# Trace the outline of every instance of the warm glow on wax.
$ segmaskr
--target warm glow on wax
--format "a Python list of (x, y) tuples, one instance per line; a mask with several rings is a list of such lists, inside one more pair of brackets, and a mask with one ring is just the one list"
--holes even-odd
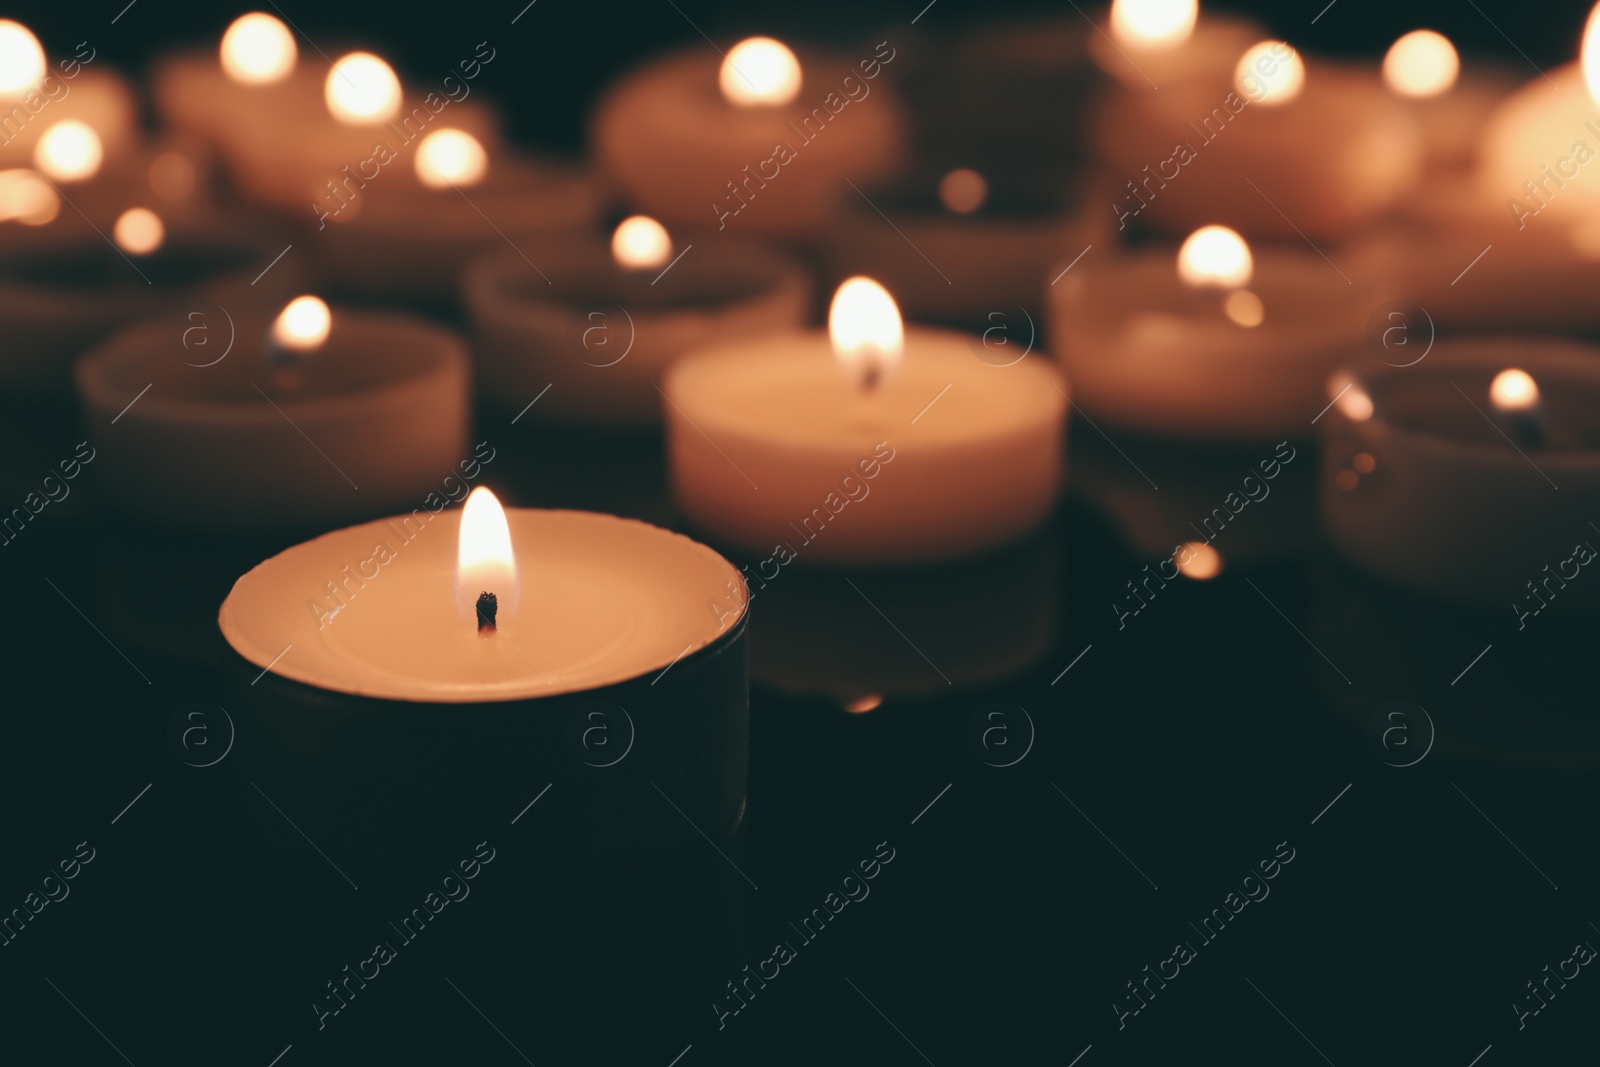
[(165, 228), (160, 218), (151, 210), (141, 207), (135, 207), (124, 212), (116, 221), (113, 228), (113, 237), (119, 248), (132, 255), (145, 255), (156, 251), (163, 243), (165, 236)]
[(44, 225), (55, 219), (60, 211), (60, 198), (48, 182), (36, 172), (25, 168), (0, 171), (0, 221), (15, 220), (27, 225)]

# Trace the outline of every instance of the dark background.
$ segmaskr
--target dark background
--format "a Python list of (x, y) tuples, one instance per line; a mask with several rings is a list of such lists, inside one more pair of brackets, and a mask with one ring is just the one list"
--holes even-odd
[[(582, 147), (586, 114), (600, 88), (643, 57), (700, 39), (689, 19), (723, 48), (752, 33), (773, 34), (793, 40), (849, 41), (885, 28), (899, 41), (917, 30), (937, 32), (1014, 13), (1073, 14), (1071, 4), (939, 0), (912, 30), (907, 24), (923, 6), (917, 0), (786, 4), (685, 0), (621, 4), (582, 0), (540, 0), (512, 27), (526, 0), (469, 3), (305, 3), (280, 5), (280, 12), (333, 57), (341, 39), (375, 48), (397, 65), (403, 76), (421, 77), (430, 67), (447, 68), (483, 39), (505, 56), (478, 85), (504, 102), (514, 133), (529, 142), (573, 150)], [(1423, 26), (1448, 35), (1463, 53), (1496, 58), (1536, 76), (1528, 61), (1544, 69), (1576, 59), (1588, 5), (1578, 3), (1542, 4), (1533, 12), (1509, 0), (1382, 2), (1375, 0), (1339, 0), (1316, 21), (1327, 0), (1260, 1), (1203, 7), (1245, 13), (1308, 53), (1379, 56), (1400, 34)], [(228, 23), (248, 6), (140, 0), (112, 26), (123, 2), (55, 5), (15, 13), (36, 30), (50, 54), (65, 53), (85, 38), (116, 64), (137, 70), (179, 42), (213, 47)], [(1079, 4), (1083, 11), (1101, 21), (1102, 5)]]
[[(229, 701), (222, 672), (152, 648), (151, 635), (214, 611), (210, 572), (236, 573), (283, 544), (229, 544), (141, 526), (98, 505), (90, 479), (0, 552), (7, 618), (0, 650), (5, 729), (0, 747), (0, 909), (11, 909), (81, 839), (99, 856), (0, 958), (0, 1062), (93, 1064), (526, 1063), (759, 1064), (1174, 1064), (1544, 1064), (1593, 1061), (1600, 981), (1587, 967), (1520, 1031), (1510, 1004), (1584, 940), (1600, 945), (1593, 625), (1551, 615), (1519, 634), (1506, 612), (1465, 611), (1389, 591), (1347, 571), (1310, 536), (1315, 458), (1308, 446), (1273, 499), (1240, 520), (1281, 529), (1282, 552), (1234, 564), (1216, 582), (1175, 584), (1122, 631), (1110, 606), (1147, 561), (1081, 490), (1084, 470), (1143, 487), (1091, 430), (1073, 426), (1071, 494), (1033, 549), (1044, 555), (1025, 600), (1051, 606), (1050, 650), (1021, 672), (976, 688), (942, 687), (930, 662), (926, 695), (850, 716), (835, 702), (753, 687), (750, 809), (729, 855), (760, 889), (685, 830), (683, 866), (656, 876), (573, 893), (569, 871), (539, 867), (539, 819), (571, 818), (556, 792), (513, 828), (508, 820), (540, 783), (478, 781), (458, 767), (463, 807), (482, 813), (395, 856), (376, 853), (337, 808), (293, 814), (363, 887), (354, 892), (250, 793), (247, 733), (236, 757), (204, 770), (182, 764), (167, 731), (188, 701)], [(699, 39), (670, 3), (610, 6), (541, 0), (512, 28), (519, 5), (313, 5), (284, 12), (330, 52), (341, 38), (376, 46), (415, 77), (487, 40), (501, 53), (484, 82), (526, 140), (577, 150), (594, 92), (641, 56)], [(1584, 8), (1537, 14), (1503, 2), (1396, 5), (1340, 0), (1311, 27), (1321, 5), (1256, 4), (1256, 16), (1304, 50), (1377, 56), (1399, 33), (1426, 24), (1511, 67), (1525, 62), (1484, 17), (1485, 12), (1542, 68), (1575, 58)], [(1017, 577), (1005, 559), (959, 570), (853, 576), (895, 622), (884, 626), (833, 573), (795, 568), (782, 577), (838, 607), (816, 620), (817, 630), (858, 634), (865, 653), (919, 668), (912, 642), (944, 667), (949, 630), (1007, 627), (1005, 602), (941, 600), (940, 590)], [(486, 837), (503, 850), (447, 938), (415, 949), (320, 1034), (305, 1005), (420, 883), (373, 873), (455, 861)], [(119, 3), (20, 12), (56, 55), (84, 39), (132, 70), (179, 41), (212, 44), (235, 10), (140, 0), (112, 26)], [(605, 486), (605, 445), (561, 443), (480, 415), (479, 430), (503, 449), (496, 488), (511, 502), (597, 507), (676, 521)], [(678, 4), (720, 44), (753, 31), (844, 41), (915, 16), (912, 4)], [(718, 1031), (711, 1001), (885, 840), (897, 860), (744, 1012)], [(1283, 842), (1296, 859), (1123, 1030), (1112, 1003), (1132, 1006), (1126, 984), (1157, 963)], [(1214, 453), (1116, 437), (1159, 485), (1224, 487), (1268, 452)], [(18, 487), (73, 438), (71, 412), (32, 411), (0, 420)], [(970, 726), (994, 702), (1032, 717), (1035, 747), (1011, 768), (987, 766)], [(1371, 724), (1396, 699), (1431, 715), (1440, 744), (1414, 767), (1398, 768)], [(939, 0), (918, 29), (991, 18), (1006, 6)], [(637, 442), (636, 464), (659, 493), (659, 451)], [(569, 488), (551, 493), (537, 475), (554, 463), (570, 470)]]

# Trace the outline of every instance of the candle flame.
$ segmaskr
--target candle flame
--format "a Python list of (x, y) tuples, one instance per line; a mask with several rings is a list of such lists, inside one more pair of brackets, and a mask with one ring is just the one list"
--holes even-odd
[(1286, 104), (1298, 97), (1303, 89), (1305, 78), (1305, 65), (1298, 55), (1286, 42), (1269, 40), (1260, 42), (1247, 50), (1239, 60), (1235, 70), (1234, 83), (1237, 91), (1255, 103), (1271, 106)]
[(350, 125), (372, 125), (384, 122), (398, 114), (401, 101), (401, 86), (392, 68), (380, 57), (368, 52), (353, 52), (339, 59), (330, 70), (325, 83), (325, 98), (328, 109), (336, 119)]
[(491, 491), (481, 486), (472, 490), (462, 508), (459, 532), (456, 580), (458, 610), (463, 618), (475, 618), (477, 597), (484, 592), (493, 593), (498, 600), (498, 623), (503, 626), (512, 616), (519, 590), (516, 562), (504, 508)]
[(671, 256), (672, 242), (666, 229), (655, 219), (642, 215), (635, 215), (624, 220), (614, 231), (611, 245), (613, 257), (620, 266), (630, 269), (649, 269), (662, 266)]
[(292, 300), (275, 320), (271, 333), (272, 341), (282, 348), (304, 353), (320, 348), (327, 340), (331, 331), (331, 313), (327, 304), (317, 296), (303, 295)]
[(46, 60), (42, 47), (33, 33), (21, 23), (7, 19), (0, 19), (0, 94), (19, 95), (37, 86), (46, 74)]
[(35, 147), (34, 157), (35, 165), (48, 176), (63, 182), (77, 182), (91, 178), (99, 171), (103, 157), (103, 147), (100, 137), (92, 127), (78, 120), (64, 120), (51, 125), (40, 138)]
[(112, 230), (115, 243), (124, 251), (133, 255), (146, 255), (157, 250), (164, 242), (165, 228), (160, 217), (151, 210), (141, 207), (127, 209), (116, 221)]
[(263, 85), (282, 80), (292, 72), (297, 62), (297, 48), (293, 35), (284, 23), (271, 15), (260, 12), (252, 12), (239, 17), (225, 31), (220, 44), (220, 60), (226, 75), (238, 84)]
[(1240, 288), (1250, 283), (1253, 271), (1253, 258), (1247, 243), (1236, 231), (1222, 225), (1207, 225), (1193, 232), (1181, 246), (1177, 262), (1178, 273), (1185, 283), (1194, 287)]
[(829, 333), (835, 355), (840, 364), (863, 389), (871, 389), (898, 367), (904, 356), (904, 332), (900, 312), (893, 298), (878, 282), (863, 276), (854, 276), (839, 285), (831, 304), (829, 315)]
[(488, 163), (487, 153), (477, 138), (460, 129), (441, 129), (428, 134), (419, 142), (414, 162), (416, 174), (421, 182), (430, 188), (441, 189), (452, 186), (471, 187), (481, 182), (487, 171)]
[(1600, 104), (1600, 2), (1591, 11), (1586, 24), (1582, 40), (1581, 55), (1581, 62), (1585, 83), (1591, 99)]
[(722, 93), (727, 100), (738, 106), (776, 106), (788, 103), (798, 94), (802, 79), (801, 69), (795, 54), (782, 43), (770, 37), (754, 37), (742, 41), (728, 52), (720, 69), (719, 82)]
[(60, 198), (53, 187), (35, 171), (24, 167), (0, 171), (0, 221), (15, 220), (25, 225), (37, 226), (46, 224), (54, 220), (60, 212)]
[(1489, 390), (1490, 399), (1497, 408), (1507, 412), (1526, 411), (1536, 406), (1540, 398), (1540, 392), (1534, 379), (1526, 372), (1520, 369), (1513, 368), (1499, 372), (1492, 381)]
[(1208, 543), (1191, 541), (1180, 545), (1174, 554), (1174, 562), (1178, 570), (1187, 577), (1196, 580), (1208, 580), (1217, 576), (1222, 571), (1222, 559), (1219, 552)]
[(939, 196), (942, 203), (949, 211), (958, 214), (969, 214), (981, 208), (988, 196), (988, 184), (981, 174), (969, 168), (956, 168), (944, 175), (939, 184)]
[(1196, 25), (1199, 11), (1198, 0), (1113, 0), (1110, 17), (1113, 34), (1121, 44), (1149, 48), (1169, 48), (1182, 44), (1190, 38)]
[(1383, 61), (1383, 76), (1387, 85), (1394, 91), (1407, 97), (1426, 98), (1441, 95), (1453, 87), (1459, 74), (1460, 62), (1458, 53), (1449, 38), (1431, 30), (1421, 29), (1402, 35), (1389, 49)]

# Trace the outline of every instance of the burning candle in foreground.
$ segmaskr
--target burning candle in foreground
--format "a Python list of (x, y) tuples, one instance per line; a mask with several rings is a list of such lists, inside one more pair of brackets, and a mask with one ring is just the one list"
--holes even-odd
[(903, 328), (895, 303), (875, 281), (855, 277), (836, 292), (826, 332), (793, 332), (724, 343), (688, 353), (671, 368), (662, 384), (674, 494), (693, 522), (716, 539), (787, 562), (800, 557), (812, 563), (894, 563), (945, 559), (982, 552), (1024, 537), (1046, 520), (1062, 477), (1067, 393), (1058, 371), (1040, 359), (1022, 357), (1002, 367), (976, 357), (977, 339), (946, 331)]

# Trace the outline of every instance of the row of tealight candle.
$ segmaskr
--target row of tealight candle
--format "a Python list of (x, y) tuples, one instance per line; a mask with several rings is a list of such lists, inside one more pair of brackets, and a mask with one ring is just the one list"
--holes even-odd
[[(1502, 102), (1497, 75), (1467, 73), (1445, 39), (1426, 30), (1401, 38), (1377, 72), (1310, 61), (1243, 21), (1201, 16), (1194, 0), (1115, 0), (1106, 38), (1089, 37), (1088, 56), (1108, 75), (1090, 138), (1111, 209), (1008, 200), (1011, 177), (976, 159), (928, 174), (906, 134), (910, 109), (893, 83), (909, 57), (888, 40), (847, 57), (797, 53), (767, 37), (716, 55), (687, 50), (627, 75), (599, 104), (593, 126), (598, 175), (513, 153), (491, 108), (467, 98), (496, 51), (481, 44), (434, 87), (407, 88), (378, 55), (351, 51), (319, 71), (278, 18), (254, 12), (231, 25), (219, 51), (172, 56), (155, 75), (156, 112), (202, 147), (186, 158), (192, 183), (214, 153), (242, 197), (280, 214), (342, 292), (412, 303), (459, 291), (475, 343), (398, 313), (327, 308), (272, 243), (246, 228), (226, 242), (143, 199), (160, 169), (134, 136), (127, 87), (100, 70), (57, 104), (45, 93), (43, 51), (18, 23), (0, 23), (0, 51), (28, 59), (0, 88), (22, 100), (30, 153), (0, 175), (0, 214), (44, 231), (3, 273), (34, 285), (44, 262), (75, 268), (83, 245), (48, 236), (75, 181), (136, 273), (181, 295), (136, 297), (97, 318), (98, 294), (59, 304), (0, 294), (35, 316), (8, 381), (58, 383), (64, 344), (49, 315), (70, 321), (67, 360), (134, 319), (204, 301), (217, 350), (191, 344), (192, 320), (173, 315), (117, 333), (77, 365), (77, 387), (95, 429), (117, 423), (118, 446), (99, 467), (124, 506), (199, 525), (316, 527), (423, 500), (437, 472), (467, 455), (472, 380), (494, 406), (600, 427), (665, 424), (675, 493), (686, 518), (721, 544), (761, 554), (799, 538), (811, 564), (926, 562), (982, 553), (1026, 537), (1048, 518), (1063, 480), (1068, 406), (1121, 431), (1187, 439), (1265, 441), (1325, 434), (1328, 529), (1345, 553), (1380, 575), (1456, 599), (1496, 595), (1539, 540), (1595, 498), (1592, 353), (1523, 339), (1440, 346), (1422, 372), (1370, 337), (1374, 313), (1405, 297), (1444, 329), (1582, 329), (1598, 321), (1583, 287), (1600, 277), (1574, 161), (1592, 98), (1531, 87)], [(615, 612), (562, 632), (610, 543), (669, 561), (692, 553), (676, 535), (543, 512), (501, 512), (490, 500), (460, 519), (461, 560), (489, 542), (501, 553), (488, 578), (464, 569), (425, 595), (464, 617), (400, 637), (382, 615), (448, 573), (439, 549), (401, 554), (380, 531), (359, 526), (298, 547), (248, 575), (223, 612), (224, 631), (244, 659), (305, 683), (391, 699), (496, 702), (629, 679), (716, 644), (744, 603), (715, 564), (676, 584), (626, 575)], [(899, 292), (920, 317), (958, 319), (1043, 310), (1059, 369), (1037, 351), (998, 359), (990, 335), (901, 327)], [(413, 576), (381, 596), (283, 606), (275, 589), (321, 586), (359, 551), (374, 575), (391, 563)], [(1422, 539), (1473, 529), (1474, 551), (1423, 567), (1373, 527)], [(818, 286), (803, 260), (773, 241), (810, 246), (839, 284), (824, 332), (804, 329)], [(1475, 521), (1498, 503), (1463, 491), (1489, 472), (1519, 501), (1525, 521)], [(615, 627), (642, 634), (638, 656), (593, 657)], [(698, 615), (658, 628), (688, 598), (726, 606), (709, 629)], [(1117, 249), (1123, 232), (1185, 236), (1182, 245)], [(1562, 508), (1517, 480), (1560, 472)], [(244, 297), (196, 287), (261, 268)], [(548, 662), (495, 650), (517, 637), (560, 653)], [(639, 211), (602, 239), (595, 230), (615, 199)], [(519, 592), (517, 545), (537, 561), (535, 596)], [(136, 183), (99, 171), (112, 160), (138, 159)], [(900, 212), (896, 195), (924, 192), (933, 209)]]

